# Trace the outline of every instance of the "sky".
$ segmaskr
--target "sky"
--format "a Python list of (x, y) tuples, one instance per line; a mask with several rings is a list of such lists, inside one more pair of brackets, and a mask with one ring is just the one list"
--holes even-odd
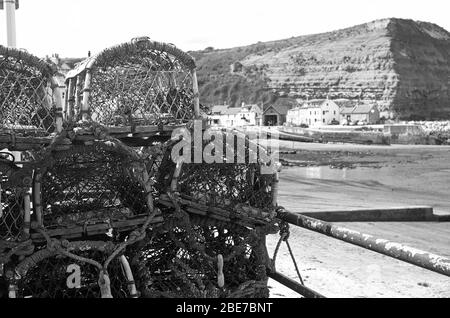
[[(388, 17), (405, 18), (436, 23), (450, 31), (450, 0), (444, 0), (260, 0), (76, 0), (20, 0), (20, 8), (16, 12), (17, 38), (17, 47), (26, 49), (30, 53), (42, 57), (56, 53), (63, 57), (86, 57), (88, 51), (95, 53), (107, 47), (127, 41), (139, 36), (149, 36), (152, 40), (172, 43), (184, 50), (200, 50), (207, 47), (224, 48), (253, 44), (259, 41), (277, 40), (296, 36), (330, 31)], [(0, 11), (0, 44), (6, 45), (6, 30), (5, 11)]]

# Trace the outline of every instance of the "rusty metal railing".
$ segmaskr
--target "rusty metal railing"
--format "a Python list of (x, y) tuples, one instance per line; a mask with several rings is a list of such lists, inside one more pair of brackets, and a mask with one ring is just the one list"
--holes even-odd
[[(372, 235), (366, 234), (327, 222), (303, 215), (290, 212), (280, 207), (277, 214), (278, 218), (290, 224), (304, 228), (367, 249), (429, 270), (450, 277), (450, 259), (434, 254), (384, 239), (378, 238)], [(323, 297), (321, 294), (275, 271), (269, 273), (270, 277), (293, 290), (306, 297)]]

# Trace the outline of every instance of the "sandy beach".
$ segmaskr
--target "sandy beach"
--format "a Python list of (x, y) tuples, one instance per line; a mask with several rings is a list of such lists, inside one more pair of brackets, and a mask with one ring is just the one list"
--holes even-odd
[[(374, 208), (425, 205), (432, 206), (436, 214), (450, 214), (449, 184), (450, 180), (450, 147), (440, 146), (413, 146), (407, 145), (373, 146), (342, 144), (321, 144), (280, 141), (280, 150), (296, 150), (296, 154), (280, 154), (284, 166), (280, 175), (279, 204), (293, 212), (307, 212), (341, 210), (356, 208)], [(290, 242), (306, 285), (328, 297), (450, 297), (450, 278), (307, 230), (291, 226)], [(359, 222), (355, 223), (339, 223), (345, 227), (401, 243), (450, 258), (450, 222)], [(295, 270), (285, 245), (281, 247), (277, 260), (277, 270), (292, 278), (296, 279)], [(299, 297), (296, 293), (271, 280), (271, 297)], [(268, 238), (268, 250), (272, 253), (278, 239), (276, 235)]]

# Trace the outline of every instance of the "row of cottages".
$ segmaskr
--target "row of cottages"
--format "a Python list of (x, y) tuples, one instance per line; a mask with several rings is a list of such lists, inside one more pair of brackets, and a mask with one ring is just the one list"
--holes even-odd
[(325, 99), (318, 99), (314, 100), (308, 100), (302, 105), (289, 110), (287, 113), (287, 123), (295, 126), (306, 125), (314, 127), (315, 126), (328, 125), (340, 122), (340, 108), (338, 104), (331, 100)]
[(287, 123), (294, 126), (306, 125), (312, 127), (324, 125), (339, 124), (348, 124), (361, 122), (367, 124), (375, 124), (379, 122), (380, 118), (380, 114), (378, 108), (375, 104), (365, 102), (340, 99), (337, 100), (321, 99), (305, 101), (303, 105), (289, 109), (287, 116)]
[(261, 125), (262, 121), (262, 111), (260, 107), (255, 104), (251, 105), (247, 105), (243, 102), (241, 107), (230, 107), (227, 105), (217, 105), (213, 106), (208, 117), (208, 121), (211, 126), (222, 126), (226, 127), (239, 126), (257, 126)]

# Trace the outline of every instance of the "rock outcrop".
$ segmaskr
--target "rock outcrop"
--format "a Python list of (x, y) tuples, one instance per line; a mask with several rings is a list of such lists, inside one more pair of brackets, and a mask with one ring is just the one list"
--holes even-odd
[(253, 44), (249, 46), (220, 50), (191, 52), (197, 60), (199, 82), (202, 102), (207, 105), (226, 102), (237, 106), (243, 101), (249, 103), (270, 103), (278, 98), (287, 97), (302, 99), (328, 98), (333, 99), (343, 98), (357, 101), (362, 100), (372, 101), (378, 104), (382, 114), (386, 117), (405, 119), (429, 119), (450, 118), (450, 33), (435, 24), (401, 19), (384, 19), (332, 32), (291, 38), (284, 40)]

